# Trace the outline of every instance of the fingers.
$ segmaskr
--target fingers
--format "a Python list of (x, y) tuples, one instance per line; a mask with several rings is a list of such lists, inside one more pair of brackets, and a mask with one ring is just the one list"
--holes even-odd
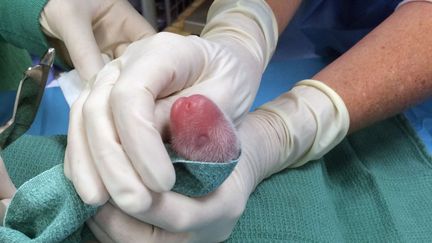
[(153, 29), (137, 11), (126, 1), (110, 1), (98, 2), (76, 1), (56, 1), (52, 0), (46, 6), (41, 16), (41, 24), (44, 30), (49, 36), (62, 40), (66, 47), (71, 60), (83, 80), (88, 80), (100, 70), (103, 66), (103, 62), (101, 57), (101, 53), (107, 54), (112, 58), (118, 57), (125, 49), (132, 42), (155, 33)]
[[(101, 227), (97, 224), (93, 218), (91, 218), (86, 221), (86, 225), (90, 228), (91, 231), (98, 241), (98, 242), (111, 243), (115, 243), (116, 241), (114, 239), (117, 234), (113, 234), (113, 238)], [(127, 240), (123, 241), (126, 242), (126, 241)]]
[(133, 8), (128, 1), (117, 1), (118, 4), (124, 6), (124, 11), (129, 13), (127, 17), (124, 21), (117, 21), (122, 23), (122, 29), (128, 37), (131, 42), (141, 39), (141, 38), (150, 36), (156, 33), (153, 27), (144, 19), (142, 15)]
[(210, 210), (210, 205), (213, 202), (202, 199), (191, 198), (172, 192), (167, 192), (162, 194), (154, 195), (152, 207), (146, 212), (137, 218), (140, 220), (172, 232), (186, 232), (199, 225), (204, 223), (210, 218), (214, 218), (214, 214), (218, 212), (216, 207)]
[(169, 141), (170, 137), (170, 112), (172, 105), (178, 98), (182, 97), (182, 95), (174, 95), (156, 101), (155, 105), (154, 120), (155, 128), (160, 132), (161, 136), (164, 141)]
[[(145, 215), (146, 220), (140, 219), (140, 220), (125, 214), (120, 210), (109, 203), (103, 206), (92, 219), (89, 225), (95, 235), (101, 240), (108, 239), (115, 242), (138, 242), (145, 238), (147, 242), (220, 242), (226, 240), (232, 231), (245, 206), (245, 200), (240, 200), (232, 195), (227, 195), (231, 200), (221, 200), (221, 196), (227, 191), (226, 189), (234, 185), (229, 185), (215, 197), (196, 199), (181, 196), (179, 197), (168, 197), (159, 201), (159, 199), (155, 199), (155, 207), (152, 207)], [(154, 226), (147, 219), (160, 224)], [(175, 193), (163, 193), (166, 194), (175, 195)], [(239, 202), (238, 207), (234, 202)]]
[(216, 191), (204, 197), (198, 198), (192, 198), (173, 192), (168, 192), (160, 194), (153, 194), (153, 200), (152, 207), (144, 213), (136, 217), (140, 220), (164, 229), (171, 232), (189, 232), (194, 231), (200, 228), (205, 228), (209, 225), (214, 225), (220, 223), (219, 228), (227, 227), (230, 222), (235, 223), (243, 212), (246, 204), (246, 200), (236, 185), (237, 176), (231, 175)]
[(87, 137), (87, 133), (84, 127), (82, 108), (86, 100), (90, 93), (90, 89), (86, 88), (71, 108), (68, 137), (68, 144), (66, 149), (64, 165), (65, 174), (73, 183), (77, 192), (85, 203), (93, 205), (103, 205), (109, 198), (108, 193), (95, 167), (89, 148)]
[(189, 242), (189, 234), (185, 233), (172, 233), (138, 220), (125, 214), (109, 203), (104, 205), (93, 218), (87, 221), (87, 224), (98, 239), (103, 242), (142, 242), (145, 238), (145, 242)]
[(113, 58), (119, 57), (125, 50), (128, 45), (133, 42), (152, 35), (156, 33), (152, 26), (126, 1), (114, 1), (112, 6), (109, 11), (104, 12), (102, 16), (93, 21), (95, 37), (98, 44), (103, 52), (109, 54)]
[(194, 65), (196, 60), (200, 60), (201, 55), (197, 55), (193, 58), (184, 60), (183, 58), (191, 58), (189, 52), (181, 50), (182, 55), (174, 55), (169, 51), (174, 43), (182, 43), (186, 50), (196, 51), (185, 38), (172, 34), (159, 34), (153, 37), (132, 44), (118, 62), (122, 72), (115, 84), (110, 95), (110, 104), (116, 129), (123, 148), (145, 185), (149, 187), (152, 191), (161, 192), (170, 190), (174, 184), (175, 180), (174, 168), (163, 144), (161, 136), (155, 126), (155, 99), (165, 97), (184, 88), (194, 82), (201, 73), (202, 63)]
[[(93, 202), (97, 201), (101, 202), (106, 199), (103, 188), (100, 184), (100, 180), (117, 205), (131, 215), (138, 215), (144, 211), (150, 206), (151, 200), (148, 189), (157, 192), (167, 191), (171, 189), (175, 181), (174, 169), (158, 131), (154, 126), (155, 99), (169, 95), (193, 84), (202, 73), (205, 58), (200, 48), (195, 47), (190, 39), (172, 34), (159, 34), (155, 37), (149, 38), (132, 44), (122, 57), (106, 65), (98, 75), (92, 87), (92, 91), (77, 104), (72, 113), (77, 120), (70, 122), (80, 124), (70, 130), (70, 144), (67, 157), (70, 161), (65, 168), (66, 173), (69, 169), (72, 179), (81, 196)], [(183, 48), (172, 49), (180, 43)], [(94, 184), (93, 189), (88, 189), (88, 184)], [(87, 151), (79, 146), (88, 147)], [(90, 168), (93, 162), (94, 169)], [(88, 171), (87, 175), (82, 171)]]
[(92, 19), (95, 12), (94, 7), (91, 2), (81, 1), (60, 1), (50, 0), (41, 15), (41, 25), (43, 26), (44, 32), (53, 37), (63, 41), (67, 49), (71, 59), (75, 67), (83, 80), (87, 80), (97, 73), (103, 65), (101, 54), (93, 33), (92, 24)]
[(68, 21), (63, 28), (61, 32), (65, 45), (67, 48), (71, 59), (75, 67), (80, 75), (81, 79), (88, 80), (92, 77), (102, 68), (104, 64), (100, 50), (93, 33), (93, 30), (91, 24), (91, 19), (79, 18), (74, 17), (72, 21)]
[[(122, 146), (142, 180), (152, 191), (161, 192), (170, 190), (174, 184), (175, 180), (174, 169), (164, 145), (161, 137), (154, 124), (154, 104), (155, 96), (160, 93), (164, 84), (168, 78), (164, 76), (169, 75), (169, 71), (160, 73), (160, 69), (149, 69), (146, 75), (152, 82), (146, 82), (142, 80), (142, 73), (130, 68), (125, 74), (120, 77), (112, 91), (110, 103), (115, 124)], [(157, 72), (157, 74), (152, 74), (152, 72)]]
[[(112, 113), (109, 103), (111, 90), (118, 78), (119, 74), (118, 63), (114, 61), (108, 64), (98, 75), (94, 84), (91, 92), (82, 108), (84, 125), (89, 149), (93, 163), (104, 185), (116, 204), (126, 212), (130, 214), (137, 214), (148, 208), (151, 202), (151, 198), (148, 190), (143, 182), (137, 173), (128, 156), (123, 149), (123, 145), (117, 135), (118, 131), (113, 122)], [(81, 170), (73, 170), (79, 173)]]

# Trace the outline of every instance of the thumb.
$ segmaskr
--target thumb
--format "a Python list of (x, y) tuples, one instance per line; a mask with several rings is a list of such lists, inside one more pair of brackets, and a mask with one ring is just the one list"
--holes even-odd
[(164, 141), (168, 141), (170, 136), (170, 113), (172, 105), (180, 96), (176, 95), (172, 96), (158, 100), (157, 100), (155, 104), (154, 121), (154, 125), (158, 131), (161, 135), (161, 136)]
[(111, 204), (108, 203), (99, 209), (98, 213), (87, 221), (87, 224), (98, 240), (102, 242), (140, 242), (144, 240), (151, 243), (162, 242), (190, 242), (191, 235), (188, 233), (173, 233), (139, 220), (126, 214)]
[(81, 20), (77, 20), (72, 22), (67, 28), (72, 31), (62, 31), (63, 40), (68, 51), (73, 64), (75, 68), (78, 72), (82, 80), (88, 80), (94, 76), (102, 68), (104, 64), (101, 53), (94, 37), (92, 28), (89, 22)]
[[(96, 74), (104, 65), (103, 59), (95, 38), (91, 24), (92, 24), (91, 16), (86, 14), (78, 14), (71, 10), (69, 11), (61, 11), (49, 19), (44, 10), (41, 15), (40, 22), (45, 33), (62, 41), (66, 47), (73, 65), (83, 80), (88, 80)], [(48, 24), (55, 21), (55, 24)], [(60, 14), (64, 16), (55, 16)]]

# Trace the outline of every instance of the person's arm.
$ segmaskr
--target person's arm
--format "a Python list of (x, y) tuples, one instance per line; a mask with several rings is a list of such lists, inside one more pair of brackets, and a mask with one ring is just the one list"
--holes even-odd
[(354, 131), (400, 112), (406, 108), (432, 95), (432, 34), (432, 4), (424, 2), (412, 2), (401, 7), (347, 52), (317, 74), (312, 78), (324, 82), (334, 89), (344, 100), (350, 115), (350, 132)]
[(279, 34), (281, 34), (285, 29), (292, 18), (296, 12), (302, 1), (303, 0), (267, 0), (267, 4), (269, 5), (273, 12), (275, 16), (278, 26)]

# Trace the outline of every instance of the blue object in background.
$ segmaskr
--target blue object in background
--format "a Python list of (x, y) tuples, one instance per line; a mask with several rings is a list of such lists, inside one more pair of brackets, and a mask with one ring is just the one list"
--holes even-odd
[(2, 126), (8, 121), (12, 118), (13, 111), (15, 98), (16, 96), (16, 92), (14, 91), (1, 91), (0, 94), (0, 126)]
[[(69, 108), (61, 90), (58, 86), (51, 88), (46, 88), (38, 111), (34, 121), (26, 134), (33, 135), (45, 135), (43, 136), (62, 134), (67, 134), (69, 115)], [(13, 109), (15, 100), (16, 92), (14, 91), (4, 91), (0, 93), (0, 125), (2, 125), (12, 118)]]
[(272, 59), (263, 76), (262, 81), (252, 108), (252, 110), (286, 92), (292, 88), (295, 83), (301, 80), (310, 78), (321, 69), (329, 62), (326, 58), (318, 57), (313, 58), (304, 58), (281, 60)]
[(60, 88), (58, 87), (54, 87), (45, 89), (45, 92), (40, 105), (38, 112), (32, 125), (26, 134), (35, 135), (45, 135), (43, 136), (62, 134), (67, 134), (68, 129), (69, 113), (69, 108), (67, 103)]
[(432, 98), (430, 98), (418, 105), (414, 106), (410, 108), (404, 112), (405, 117), (407, 118), (414, 129), (425, 145), (427, 150), (432, 154)]
[[(69, 107), (65, 99), (62, 91), (60, 87), (56, 86), (45, 89), (38, 112), (32, 125), (26, 134), (33, 135), (40, 135), (47, 136), (54, 135), (67, 134), (68, 129), (69, 113)], [(55, 77), (55, 73), (61, 72), (61, 69), (54, 65), (51, 69), (48, 78), (47, 85), (49, 85), (54, 81)], [(32, 56), (33, 64), (39, 63), (39, 58)]]

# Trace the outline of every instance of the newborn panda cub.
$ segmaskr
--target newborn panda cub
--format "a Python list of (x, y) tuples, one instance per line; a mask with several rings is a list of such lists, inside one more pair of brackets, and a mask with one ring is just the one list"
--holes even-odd
[(172, 106), (170, 115), (171, 129), (171, 144), (172, 148), (179, 155), (189, 160), (212, 162), (227, 162), (238, 157), (240, 149), (240, 144), (234, 127), (230, 120), (227, 119), (222, 111), (209, 99), (202, 95), (193, 95), (188, 97), (183, 97), (176, 100)]

